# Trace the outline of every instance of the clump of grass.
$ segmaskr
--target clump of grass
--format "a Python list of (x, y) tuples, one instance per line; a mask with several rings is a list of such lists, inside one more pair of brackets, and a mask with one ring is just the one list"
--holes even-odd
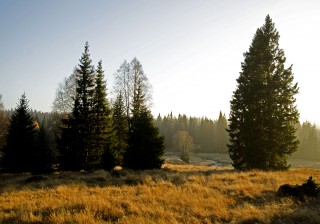
[(302, 202), (289, 198), (280, 198), (275, 195), (279, 186), (286, 183), (291, 184), (302, 183), (308, 176), (312, 176), (316, 179), (320, 179), (320, 170), (299, 169), (282, 172), (264, 172), (258, 171), (238, 172), (230, 168), (212, 168), (205, 166), (183, 165), (174, 165), (166, 164), (162, 170), (135, 171), (129, 170), (121, 170), (120, 175), (113, 175), (109, 172), (102, 170), (86, 173), (73, 172), (50, 174), (46, 179), (39, 182), (26, 183), (25, 180), (32, 176), (28, 174), (14, 175), (0, 175), (0, 223), (301, 223), (305, 221), (311, 223), (320, 223), (319, 209), (320, 205), (318, 198)]

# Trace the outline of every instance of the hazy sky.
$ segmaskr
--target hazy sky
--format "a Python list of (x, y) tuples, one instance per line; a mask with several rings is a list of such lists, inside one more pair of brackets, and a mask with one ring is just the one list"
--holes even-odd
[(58, 83), (72, 73), (73, 69), (78, 63), (86, 41), (90, 43), (90, 52), (95, 65), (102, 58), (109, 91), (113, 89), (113, 75), (123, 61), (138, 57), (153, 87), (153, 114), (167, 114), (171, 111), (176, 115), (180, 113), (200, 117), (205, 116), (216, 119), (220, 110), (228, 116), (230, 107), (229, 102), (236, 87), (236, 79), (239, 75), (244, 52), (248, 50), (256, 29), (263, 25), (266, 15), (270, 14), (280, 34), (280, 47), (284, 49), (287, 60), (287, 66), (293, 64), (293, 72), (301, 90), (297, 97), (297, 103), (301, 116), (300, 121), (308, 120), (320, 124), (320, 41), (320, 0), (313, 0), (273, 0), (232, 0), (216, 1), (196, 0), (192, 1), (182, 0), (131, 0), (127, 1), (85, 0), (18, 0), (12, 1), (0, 0), (0, 93), (3, 97), (4, 104), (7, 109), (15, 107), (22, 93), (26, 92), (31, 108), (44, 111), (50, 111)]

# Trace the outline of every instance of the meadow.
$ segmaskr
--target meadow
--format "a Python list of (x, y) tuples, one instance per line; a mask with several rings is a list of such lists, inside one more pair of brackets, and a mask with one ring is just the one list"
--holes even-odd
[(313, 176), (317, 183), (320, 182), (320, 169), (293, 168), (288, 171), (266, 172), (259, 171), (241, 172), (235, 170), (228, 166), (211, 166), (204, 158), (201, 162), (198, 158), (193, 164), (180, 164), (176, 158), (168, 159), (161, 170), (136, 171), (128, 170), (121, 170), (114, 172), (109, 172), (102, 170), (91, 172), (63, 172), (40, 176), (33, 176), (29, 174), (0, 174), (0, 223), (320, 223), (320, 203), (319, 198), (307, 198), (302, 201), (294, 198), (278, 197), (276, 193), (280, 185), (287, 183), (295, 185), (303, 183), (309, 176)]

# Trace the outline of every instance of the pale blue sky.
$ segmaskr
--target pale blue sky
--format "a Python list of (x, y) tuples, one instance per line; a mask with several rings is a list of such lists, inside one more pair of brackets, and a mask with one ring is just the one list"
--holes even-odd
[(193, 116), (216, 118), (221, 109), (228, 117), (231, 97), (236, 87), (236, 79), (239, 75), (244, 52), (248, 49), (256, 29), (263, 25), (265, 16), (269, 13), (280, 33), (280, 47), (284, 49), (288, 66), (293, 63), (293, 71), (300, 88), (297, 104), (301, 115), (301, 121), (307, 120), (320, 124), (320, 68), (319, 63), (320, 41), (320, 1), (305, 0), (301, 1), (287, 0), (226, 0), (222, 1), (154, 0), (107, 1), (97, 0), (57, 0), (53, 1), (43, 0), (0, 0), (0, 93), (3, 97), (4, 104), (7, 109), (15, 107), (22, 93), (26, 92), (31, 108), (44, 111), (50, 111), (58, 84), (73, 71), (83, 51), (85, 42), (89, 41), (91, 54), (94, 65), (102, 58), (107, 80), (108, 89), (112, 90), (113, 74), (124, 60), (131, 60), (134, 56), (139, 59), (153, 87), (153, 114), (182, 113)]

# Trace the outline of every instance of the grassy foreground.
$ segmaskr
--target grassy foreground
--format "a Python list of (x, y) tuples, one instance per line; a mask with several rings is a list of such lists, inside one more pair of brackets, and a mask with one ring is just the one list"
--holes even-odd
[(30, 174), (12, 175), (0, 174), (0, 223), (155, 223), (320, 223), (320, 198), (312, 199), (303, 202), (290, 198), (280, 198), (275, 195), (279, 186), (285, 183), (294, 184), (302, 184), (311, 174), (318, 184), (320, 180), (320, 170), (296, 169), (285, 172), (262, 172), (258, 171), (246, 172), (238, 172), (228, 168), (213, 168), (206, 166), (184, 165), (174, 165), (166, 164), (162, 170), (136, 171), (122, 170), (120, 175), (112, 175), (108, 172), (102, 170), (89, 173), (63, 173), (46, 176), (48, 179), (36, 182), (28, 181)]

